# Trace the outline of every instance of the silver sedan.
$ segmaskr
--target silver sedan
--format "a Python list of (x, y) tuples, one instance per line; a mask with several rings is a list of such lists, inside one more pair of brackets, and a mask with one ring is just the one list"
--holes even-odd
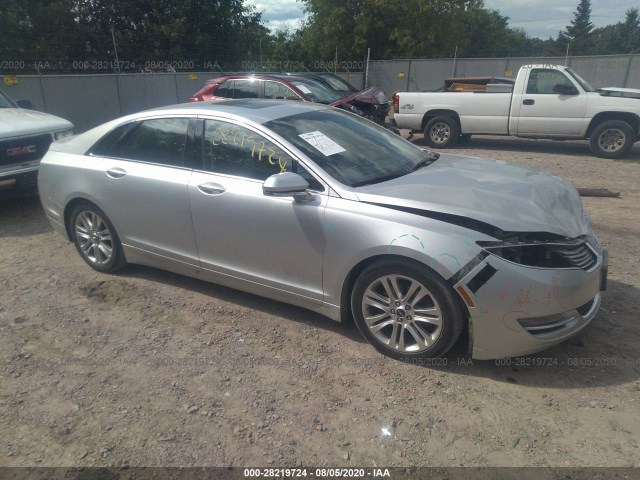
[(38, 183), (42, 205), (52, 226), (74, 244), (84, 261), (99, 272), (112, 272), (130, 263), (154, 266), (305, 307), (340, 322), (353, 318), (362, 335), (383, 354), (408, 361), (444, 355), (467, 329), (473, 358), (486, 359), (529, 354), (561, 342), (584, 328), (596, 315), (606, 283), (607, 257), (593, 232), (576, 190), (561, 178), (540, 171), (489, 160), (425, 152), (396, 135), (360, 117), (325, 106), (295, 102), (238, 100), (225, 102), (186, 104), (148, 111), (121, 118), (52, 145), (41, 164)]

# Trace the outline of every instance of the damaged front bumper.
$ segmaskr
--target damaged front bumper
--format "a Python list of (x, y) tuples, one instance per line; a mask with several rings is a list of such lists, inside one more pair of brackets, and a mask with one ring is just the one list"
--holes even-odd
[(607, 251), (596, 252), (597, 260), (588, 271), (577, 268), (554, 269), (524, 266), (510, 262), (494, 255), (488, 255), (453, 286), (467, 305), (470, 318), (470, 350), (474, 359), (493, 359), (525, 355), (541, 351), (562, 342), (582, 330), (597, 314), (601, 300), (600, 290), (605, 290), (608, 266)]

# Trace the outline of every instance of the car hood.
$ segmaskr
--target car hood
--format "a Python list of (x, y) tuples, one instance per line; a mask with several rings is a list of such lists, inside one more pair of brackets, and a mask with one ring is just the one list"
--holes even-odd
[(572, 238), (590, 233), (590, 226), (578, 193), (574, 187), (561, 178), (532, 168), (510, 165), (505, 162), (453, 155), (443, 155), (430, 165), (408, 175), (382, 183), (356, 188), (355, 191), (360, 201), (371, 203), (440, 219), (495, 235), (494, 230), (486, 227), (496, 227), (504, 232), (545, 232)]
[(66, 120), (46, 113), (19, 108), (0, 108), (0, 138), (9, 138), (48, 132), (64, 130), (73, 128), (73, 124)]
[(621, 97), (632, 98), (640, 99), (640, 89), (623, 88), (613, 87), (607, 87), (605, 88), (599, 88), (595, 91), (600, 95), (605, 96)]

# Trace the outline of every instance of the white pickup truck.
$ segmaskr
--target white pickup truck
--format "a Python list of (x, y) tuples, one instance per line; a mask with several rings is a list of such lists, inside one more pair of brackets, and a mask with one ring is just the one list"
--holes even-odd
[(0, 198), (18, 196), (35, 193), (37, 189), (37, 177), (40, 161), (47, 151), (52, 141), (74, 134), (74, 127), (72, 123), (64, 119), (45, 113), (32, 110), (31, 103), (23, 100), (16, 103), (0, 90)]
[(639, 138), (640, 120), (640, 90), (621, 88), (594, 88), (568, 67), (551, 65), (526, 65), (521, 68), (513, 84), (504, 78), (493, 84), (490, 79), (469, 79), (469, 84), (463, 79), (456, 79), (445, 85), (445, 90), (438, 92), (398, 92), (393, 97), (395, 126), (415, 132), (424, 132), (426, 145), (438, 148), (452, 147), (461, 137), (466, 140), (471, 134), (506, 135), (529, 138), (570, 139), (589, 139), (592, 152), (598, 157), (615, 158), (624, 155)]

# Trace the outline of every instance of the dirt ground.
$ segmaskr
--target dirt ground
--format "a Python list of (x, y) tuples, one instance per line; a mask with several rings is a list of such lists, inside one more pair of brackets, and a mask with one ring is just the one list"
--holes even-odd
[(627, 160), (605, 160), (592, 157), (585, 142), (558, 142), (476, 137), (450, 152), (496, 158), (541, 168), (568, 178), (576, 187), (606, 188), (621, 193), (621, 198), (583, 198), (595, 229), (610, 254), (609, 286), (599, 315), (578, 337), (540, 354), (502, 362), (470, 360), (463, 338), (449, 355), (429, 367), (410, 365), (384, 358), (361, 338), (353, 324), (338, 324), (305, 310), (155, 269), (132, 265), (114, 276), (91, 271), (68, 242), (50, 229), (37, 198), (0, 201), (0, 466), (369, 466), (640, 466), (640, 215), (640, 145), (636, 145)]

